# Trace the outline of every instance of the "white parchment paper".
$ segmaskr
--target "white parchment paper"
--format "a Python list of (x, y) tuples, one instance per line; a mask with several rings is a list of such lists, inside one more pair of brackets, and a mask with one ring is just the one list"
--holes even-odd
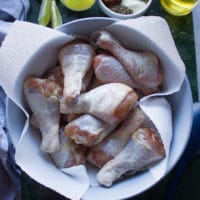
[(159, 56), (164, 74), (164, 80), (161, 92), (141, 99), (139, 103), (144, 112), (150, 117), (158, 129), (160, 133), (164, 143), (167, 155), (165, 159), (157, 165), (141, 175), (122, 181), (108, 189), (101, 187), (95, 181), (96, 170), (88, 167), (86, 172), (85, 166), (80, 166), (68, 169), (59, 170), (51, 161), (48, 155), (40, 151), (40, 139), (28, 125), (29, 116), (26, 110), (26, 105), (23, 94), (23, 81), (28, 74), (32, 74), (40, 76), (50, 67), (55, 66), (57, 59), (57, 53), (60, 47), (65, 43), (72, 40), (73, 37), (45, 27), (25, 22), (20, 22), (16, 21), (5, 40), (0, 50), (0, 82), (9, 98), (13, 100), (18, 107), (22, 109), (26, 116), (26, 121), (20, 138), (16, 146), (16, 162), (21, 168), (35, 180), (44, 185), (71, 199), (91, 199), (96, 192), (103, 192), (107, 195), (108, 199), (115, 199), (116, 196), (122, 198), (121, 194), (130, 193), (127, 187), (131, 184), (135, 184), (135, 190), (131, 191), (131, 195), (137, 194), (142, 188), (143, 184), (150, 184), (150, 179), (158, 180), (166, 173), (169, 150), (172, 137), (172, 119), (171, 108), (165, 97), (178, 91), (182, 84), (185, 74), (185, 67), (179, 55), (167, 24), (161, 17), (143, 17), (135, 19), (119, 21), (107, 27), (127, 48), (137, 50), (151, 50)]

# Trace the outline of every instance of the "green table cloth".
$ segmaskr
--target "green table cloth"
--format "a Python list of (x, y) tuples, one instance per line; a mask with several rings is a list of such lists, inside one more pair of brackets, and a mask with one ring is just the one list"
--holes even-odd
[[(181, 57), (186, 65), (186, 72), (191, 86), (193, 98), (196, 102), (198, 98), (197, 89), (196, 67), (195, 58), (194, 39), (193, 28), (192, 14), (182, 17), (177, 17), (170, 15), (164, 11), (160, 4), (159, 0), (154, 0), (149, 10), (144, 15), (151, 15), (160, 16), (166, 19), (169, 25), (177, 47)], [(198, 169), (200, 168), (200, 158), (196, 158), (189, 166), (182, 179), (176, 195), (176, 200), (186, 200), (190, 199), (195, 200), (200, 200), (200, 181), (198, 181), (200, 177), (200, 173)], [(53, 200), (66, 199), (32, 180), (25, 174), (22, 175), (22, 179), (21, 200)], [(173, 176), (174, 170), (157, 184), (147, 191), (131, 199), (134, 200), (145, 200), (149, 199), (158, 200), (163, 200), (166, 195), (166, 190), (169, 183), (170, 185), (170, 177)], [(100, 9), (97, 2), (90, 10), (82, 12), (74, 12), (69, 10), (57, 1), (63, 18), (63, 23), (71, 21), (75, 19), (90, 17), (97, 17), (102, 16), (106, 17), (104, 13)], [(37, 23), (37, 19), (40, 5), (40, 1), (36, 0), (30, 0), (31, 5), (27, 21)]]

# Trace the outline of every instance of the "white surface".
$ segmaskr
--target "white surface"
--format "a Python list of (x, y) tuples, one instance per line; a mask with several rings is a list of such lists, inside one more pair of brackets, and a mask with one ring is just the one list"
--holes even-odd
[[(171, 128), (173, 128), (173, 140), (168, 159), (163, 161), (164, 167), (159, 167), (162, 169), (147, 171), (136, 176), (131, 177), (125, 180), (115, 184), (109, 189), (99, 186), (89, 188), (84, 195), (83, 199), (99, 199), (120, 199), (130, 197), (142, 192), (156, 183), (162, 177), (170, 171), (180, 157), (187, 143), (190, 132), (192, 116), (192, 101), (191, 94), (188, 82), (184, 81), (185, 73), (184, 65), (179, 56), (169, 31), (167, 24), (161, 18), (153, 17), (145, 17), (130, 21), (120, 21), (108, 28), (114, 33), (129, 47), (142, 50), (142, 49), (154, 51), (160, 58), (163, 68), (168, 68), (171, 70), (163, 69), (170, 77), (165, 78), (163, 91), (161, 95), (167, 95), (172, 111), (172, 117), (173, 127), (170, 126), (170, 110), (167, 103), (163, 97), (154, 97), (153, 103), (158, 110), (160, 104), (155, 104), (155, 101), (159, 102), (161, 101), (166, 102), (159, 112), (163, 119), (160, 123), (155, 114), (152, 115), (152, 111), (149, 112), (150, 117), (154, 120), (160, 130), (164, 139), (167, 131), (167, 141), (163, 141), (169, 146), (170, 144), (172, 131)], [(32, 129), (27, 132), (24, 130), (17, 146), (17, 153), (16, 158), (18, 163), (32, 178), (67, 197), (75, 199), (87, 189), (87, 179), (84, 183), (79, 181), (76, 186), (70, 187), (73, 180), (55, 167), (50, 160), (48, 156), (39, 150), (40, 142), (38, 136), (33, 134)], [(44, 71), (49, 66), (44, 64), (41, 60), (48, 60), (46, 56), (57, 57), (48, 54), (48, 51), (58, 49), (51, 45), (50, 41), (41, 49), (36, 48), (28, 58), (26, 63), (22, 62), (23, 66), (19, 65), (19, 69), (24, 68), (27, 73), (20, 73), (20, 79), (23, 79), (33, 69), (40, 72)], [(85, 36), (95, 30), (114, 21), (111, 19), (100, 18), (96, 19), (91, 19), (79, 20), (60, 27), (59, 30), (69, 33), (80, 34)], [(8, 101), (7, 118), (9, 125), (9, 130), (13, 138), (15, 138), (16, 143), (20, 136), (15, 137), (13, 130), (20, 134), (22, 129), (23, 119), (18, 124), (18, 114), (12, 115), (13, 110), (20, 115), (20, 110), (10, 101)], [(23, 94), (18, 94), (22, 90), (16, 91), (11, 87), (15, 87), (15, 82), (9, 82), (9, 91), (16, 92), (16, 96), (11, 93), (9, 93), (14, 101), (16, 101), (18, 105), (25, 100), (17, 97), (23, 97)], [(146, 98), (142, 102), (144, 109), (149, 110), (149, 105), (153, 102)], [(22, 38), (18, 35), (19, 38), (11, 43), (7, 43), (7, 47), (13, 47), (13, 43), (16, 45)], [(160, 124), (166, 124), (164, 115), (167, 115), (168, 119), (169, 127), (162, 126), (159, 128)], [(8, 52), (3, 52), (8, 55), (3, 59), (5, 63), (11, 65), (11, 62), (5, 60), (9, 58)], [(32, 41), (37, 36), (32, 35)], [(91, 29), (86, 29), (83, 27), (91, 27)], [(163, 40), (168, 42), (163, 45)], [(30, 40), (26, 45), (30, 46)], [(24, 48), (29, 48), (26, 46), (21, 46)], [(40, 53), (45, 51), (45, 55)], [(162, 31), (155, 31), (155, 29)], [(181, 87), (183, 81), (183, 86)]]
[(193, 19), (194, 35), (195, 46), (196, 56), (196, 63), (197, 75), (198, 91), (198, 97), (200, 101), (200, 3), (198, 3), (198, 5), (194, 8), (193, 13)]

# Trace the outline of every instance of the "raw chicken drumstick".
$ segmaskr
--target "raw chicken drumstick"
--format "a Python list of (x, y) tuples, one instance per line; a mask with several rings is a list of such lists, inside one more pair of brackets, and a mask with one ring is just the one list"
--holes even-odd
[(100, 120), (93, 116), (88, 114), (85, 114), (71, 122), (67, 125), (66, 124), (65, 129), (64, 131), (66, 136), (70, 138), (75, 141), (75, 143), (79, 144), (83, 144), (85, 146), (89, 147), (93, 146), (98, 143), (102, 141), (115, 127), (115, 125), (111, 125), (101, 120)]
[(142, 96), (145, 96), (156, 92), (160, 89), (158, 87), (152, 88), (141, 88), (141, 86), (136, 84), (130, 76), (124, 67), (114, 56), (107, 54), (99, 54), (97, 55), (96, 55), (93, 61), (93, 66), (95, 74), (96, 80), (97, 78), (99, 82), (103, 84), (107, 83), (111, 83), (115, 82), (119, 83), (123, 83), (135, 89), (138, 89)]
[(103, 185), (108, 187), (112, 185), (112, 183), (124, 174), (129, 171), (132, 171), (132, 173), (136, 173), (137, 172), (146, 169), (152, 165), (156, 163), (165, 157), (165, 152), (163, 144), (159, 135), (157, 132), (149, 128), (138, 128), (132, 135), (128, 143), (120, 153), (113, 159), (107, 162), (100, 170), (97, 175), (97, 179), (99, 183)]
[(64, 168), (71, 167), (77, 165), (85, 164), (86, 158), (86, 148), (85, 148), (81, 145), (74, 143), (74, 141), (65, 136), (62, 128), (61, 130), (60, 128), (60, 139), (61, 143), (60, 148), (59, 150), (52, 153), (51, 152), (51, 156), (56, 165), (60, 168)]
[(43, 151), (51, 153), (54, 152), (60, 148), (59, 131), (60, 112), (59, 111), (59, 102), (58, 98), (62, 96), (62, 88), (59, 87), (54, 81), (36, 78), (32, 77), (29, 77), (25, 80), (24, 85), (24, 89), (25, 97), (29, 106), (30, 107), (39, 126), (38, 128), (39, 128), (42, 134), (42, 139), (41, 148)]
[(143, 112), (138, 108), (132, 110), (126, 119), (123, 121), (121, 126), (115, 130), (109, 135), (101, 142), (90, 149), (88, 153), (87, 160), (91, 163), (100, 168), (104, 166), (106, 162), (107, 162), (112, 159), (117, 155), (118, 155), (127, 143), (130, 138), (132, 134), (143, 122), (145, 117)]
[[(76, 144), (74, 141), (64, 135), (64, 128), (60, 128), (59, 136), (60, 138), (60, 149), (52, 153), (50, 153), (50, 155), (56, 165), (60, 168), (64, 168), (71, 167), (77, 165), (85, 164), (86, 160), (86, 151), (87, 149), (81, 145)], [(32, 115), (30, 119), (30, 123), (36, 128), (40, 127), (39, 126), (37, 121), (34, 115)]]
[[(55, 82), (56, 83), (61, 87), (64, 88), (64, 77), (61, 66), (57, 66), (57, 67), (48, 72), (44, 77)], [(90, 84), (93, 74), (93, 70), (91, 67), (85, 75), (82, 81), (82, 86), (81, 91), (86, 91), (86, 90)]]
[(123, 65), (126, 69), (129, 74), (133, 79), (133, 80), (138, 86), (139, 84), (141, 89), (154, 88), (158, 86), (159, 86), (162, 81), (162, 74), (160, 65), (159, 60), (157, 56), (151, 52), (147, 51), (140, 52), (136, 52), (125, 49), (120, 43), (120, 42), (116, 40), (112, 34), (108, 32), (103, 30), (104, 31), (99, 31), (99, 35), (96, 42), (98, 46), (105, 50), (107, 50), (113, 54)]
[(119, 83), (123, 83), (133, 88), (137, 88), (137, 85), (133, 82), (131, 78), (123, 66), (114, 56), (106, 54), (99, 54), (95, 56), (93, 62), (93, 66), (95, 74), (96, 79), (100, 81), (102, 83), (111, 83), (115, 82)]
[[(73, 41), (64, 46), (60, 51), (58, 57), (59, 61), (61, 65), (64, 76), (64, 89), (63, 94), (66, 102), (67, 101), (72, 101), (75, 97), (79, 95), (82, 89), (86, 87), (83, 85), (83, 80), (87, 73), (88, 72), (89, 74), (93, 72), (90, 70), (93, 58), (95, 55), (95, 53), (93, 49), (89, 44), (79, 41)], [(88, 75), (91, 79), (93, 77), (89, 75)]]
[(105, 84), (101, 86), (97, 87), (93, 89), (88, 92), (82, 94), (76, 98), (76, 101), (72, 102), (66, 102), (62, 100), (61, 99), (60, 109), (61, 113), (67, 113), (65, 114), (74, 113), (86, 113), (91, 114), (102, 120), (103, 120), (110, 124), (117, 124), (125, 118), (128, 114), (131, 109), (137, 104), (138, 96), (133, 89), (123, 84), (119, 83), (108, 83), (110, 84)]

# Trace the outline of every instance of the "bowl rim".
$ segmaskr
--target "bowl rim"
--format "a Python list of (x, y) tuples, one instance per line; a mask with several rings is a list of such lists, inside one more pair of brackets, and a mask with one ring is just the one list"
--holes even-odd
[(148, 1), (145, 7), (142, 9), (134, 13), (130, 14), (123, 14), (115, 12), (110, 9), (104, 4), (102, 0), (98, 0), (99, 5), (100, 3), (100, 8), (103, 9), (101, 10), (107, 14), (109, 13), (110, 15), (121, 18), (129, 18), (138, 16), (144, 13), (150, 6), (153, 1), (154, 0), (148, 0)]
[(65, 23), (57, 27), (56, 26), (56, 30), (61, 31), (59, 32), (63, 32), (63, 30), (62, 29), (66, 27), (66, 25), (68, 26), (73, 24), (80, 23), (87, 21), (89, 22), (94, 20), (95, 19), (96, 21), (100, 21), (104, 20), (111, 24), (112, 23), (119, 21), (121, 19), (118, 19), (110, 17), (109, 18), (107, 17), (85, 17), (87, 18), (82, 18), (73, 20)]

